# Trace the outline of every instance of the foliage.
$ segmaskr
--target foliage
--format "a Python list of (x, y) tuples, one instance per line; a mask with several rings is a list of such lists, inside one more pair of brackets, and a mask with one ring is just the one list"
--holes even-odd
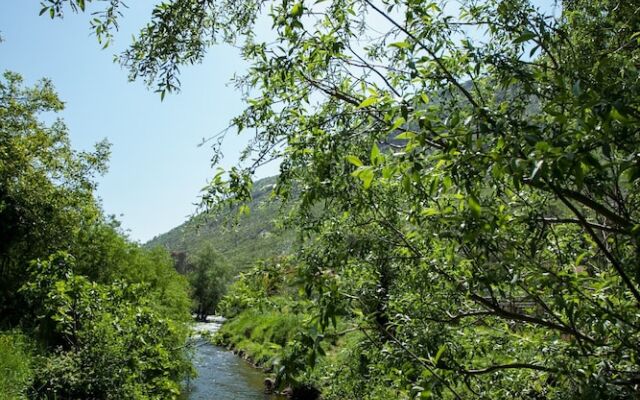
[(21, 76), (7, 71), (0, 82), (0, 266), (3, 278), (0, 283), (0, 324), (17, 321), (18, 316), (12, 312), (20, 307), (20, 299), (16, 292), (26, 277), (26, 264), (31, 259), (47, 256), (53, 252), (69, 248), (80, 227), (85, 227), (97, 222), (100, 217), (99, 209), (92, 196), (95, 185), (92, 179), (95, 173), (105, 172), (109, 147), (106, 142), (99, 143), (93, 153), (77, 152), (71, 149), (65, 124), (59, 119), (48, 126), (38, 120), (39, 113), (61, 111), (63, 104), (56, 95), (51, 82), (44, 80), (32, 88), (23, 88)]
[(33, 365), (32, 344), (25, 335), (18, 331), (8, 331), (4, 332), (0, 332), (0, 399), (7, 400), (26, 399), (27, 390), (31, 385), (33, 377)]
[(144, 248), (135, 243), (130, 242), (119, 229), (119, 222), (112, 220), (108, 220), (93, 225), (80, 232), (74, 254), (74, 272), (85, 276), (91, 280), (100, 283), (110, 283), (114, 281), (121, 280), (131, 283), (142, 283), (149, 286), (149, 293), (154, 299), (154, 307), (163, 315), (170, 315), (175, 319), (187, 320), (190, 307), (187, 279), (176, 272), (173, 266), (173, 260), (168, 252), (161, 248)]
[(132, 284), (121, 281), (106, 285), (90, 282), (87, 278), (73, 273), (73, 258), (64, 254), (56, 254), (45, 261), (33, 262), (29, 282), (23, 289), (31, 307), (37, 315), (38, 325), (36, 330), (53, 350), (46, 358), (36, 376), (33, 396), (51, 398), (157, 399), (176, 398), (180, 392), (180, 381), (190, 370), (190, 363), (183, 349), (188, 332), (185, 326), (163, 317), (154, 310), (148, 285)]
[(190, 270), (188, 274), (188, 278), (192, 289), (192, 297), (196, 305), (196, 311), (198, 320), (205, 321), (207, 316), (215, 313), (219, 303), (224, 294), (228, 282), (230, 278), (229, 273), (229, 267), (218, 252), (217, 253), (211, 245), (206, 245), (191, 255), (189, 260)]
[(253, 200), (247, 205), (251, 209), (250, 213), (241, 215), (234, 219), (238, 212), (238, 207), (216, 213), (202, 213), (195, 216), (183, 224), (151, 240), (144, 246), (148, 247), (163, 246), (175, 253), (184, 253), (188, 255), (215, 239), (215, 248), (227, 262), (234, 272), (248, 270), (256, 261), (286, 254), (290, 251), (293, 241), (293, 230), (282, 227), (276, 222), (281, 208), (278, 203), (270, 195), (276, 178), (266, 178), (255, 182), (251, 195)]
[(301, 316), (291, 312), (286, 312), (286, 306), (281, 309), (273, 308), (269, 310), (261, 311), (254, 309), (247, 309), (222, 326), (217, 336), (217, 343), (231, 346), (244, 354), (256, 364), (270, 369), (279, 365), (283, 347), (291, 341), (300, 328), (301, 324)]
[[(249, 130), (255, 135), (244, 161), (248, 163), (214, 179), (204, 200), (213, 206), (231, 199), (248, 200), (254, 168), (273, 158), (281, 159), (281, 172), (275, 192), (286, 200), (297, 187), (300, 201), (295, 224), (305, 242), (297, 264), (318, 322), (294, 347), (320, 353), (317, 332), (336, 324), (338, 317), (351, 318), (368, 337), (362, 375), (369, 374), (400, 398), (500, 398), (599, 399), (636, 397), (640, 383), (639, 347), (640, 249), (638, 126), (640, 115), (638, 70), (640, 22), (637, 3), (612, 0), (564, 0), (560, 9), (537, 9), (529, 0), (443, 1), (384, 0), (276, 1), (175, 0), (157, 5), (151, 22), (121, 59), (135, 77), (145, 78), (163, 94), (176, 88), (178, 67), (201, 60), (213, 40), (238, 40), (252, 68), (236, 82), (246, 95), (247, 110), (232, 121), (238, 131)], [(269, 16), (277, 39), (261, 43), (251, 32), (258, 15)], [(290, 369), (311, 368), (317, 357), (290, 357)]]
[(63, 106), (49, 81), (44, 80), (32, 88), (24, 88), (19, 74), (6, 72), (0, 83), (0, 269), (0, 325), (13, 329), (20, 326), (25, 334), (9, 332), (0, 334), (1, 365), (12, 370), (2, 376), (2, 392), (11, 397), (28, 396), (32, 398), (113, 398), (122, 399), (177, 398), (183, 378), (191, 369), (185, 345), (190, 304), (187, 281), (174, 270), (171, 256), (162, 249), (144, 249), (128, 240), (115, 220), (104, 216), (94, 196), (96, 174), (105, 172), (109, 146), (105, 142), (99, 143), (94, 152), (76, 152), (71, 147), (66, 128), (60, 119), (48, 125), (40, 120), (43, 113), (60, 111)]
[(251, 270), (241, 273), (230, 286), (228, 291), (220, 302), (220, 310), (225, 317), (231, 318), (248, 309), (255, 309), (276, 308), (272, 298), (279, 295), (292, 300), (297, 300), (293, 296), (296, 292), (296, 271), (289, 257), (258, 261)]

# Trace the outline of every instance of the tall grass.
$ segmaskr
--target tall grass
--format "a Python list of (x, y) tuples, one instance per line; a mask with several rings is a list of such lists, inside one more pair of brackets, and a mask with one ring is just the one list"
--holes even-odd
[(224, 324), (219, 333), (218, 338), (220, 343), (227, 344), (244, 353), (256, 364), (268, 367), (278, 356), (282, 347), (286, 345), (293, 337), (301, 325), (300, 315), (273, 311), (261, 312), (254, 310), (246, 310), (230, 321)]
[(33, 359), (31, 346), (27, 338), (19, 332), (15, 331), (9, 331), (7, 332), (0, 332), (0, 400), (11, 400), (26, 399), (26, 392), (31, 383), (33, 376)]

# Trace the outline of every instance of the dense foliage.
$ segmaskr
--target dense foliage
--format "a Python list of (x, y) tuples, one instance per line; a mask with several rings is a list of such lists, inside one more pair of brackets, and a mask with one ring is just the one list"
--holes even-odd
[(105, 142), (98, 144), (94, 153), (78, 153), (71, 150), (64, 122), (57, 120), (48, 126), (37, 119), (40, 113), (61, 111), (64, 106), (54, 92), (51, 82), (44, 80), (33, 88), (22, 87), (22, 79), (18, 74), (6, 72), (0, 83), (0, 256), (0, 264), (3, 279), (0, 283), (0, 319), (1, 323), (14, 322), (20, 316), (12, 313), (20, 309), (17, 291), (27, 277), (26, 265), (29, 260), (39, 257), (45, 257), (57, 250), (62, 250), (74, 245), (79, 230), (99, 222), (100, 214), (99, 209), (92, 196), (94, 185), (92, 178), (94, 174), (104, 172), (109, 149)]
[(217, 307), (225, 292), (227, 284), (230, 279), (230, 268), (226, 261), (222, 257), (211, 245), (205, 245), (189, 256), (189, 265), (188, 278), (191, 285), (192, 293), (192, 298), (195, 303), (196, 313), (197, 320), (206, 321), (206, 317), (216, 313)]
[(180, 378), (191, 371), (184, 349), (184, 340), (188, 328), (158, 311), (150, 292), (150, 284), (130, 284), (124, 281), (118, 281), (108, 285), (95, 283), (73, 272), (73, 258), (64, 254), (57, 254), (44, 261), (34, 262), (31, 267), (31, 276), (23, 291), (39, 321), (35, 333), (54, 350), (48, 356), (35, 378), (34, 389), (36, 396), (59, 398), (104, 398), (123, 399), (176, 398), (180, 392)]
[[(175, 0), (158, 4), (151, 21), (121, 58), (133, 78), (142, 77), (163, 93), (177, 89), (179, 66), (199, 61), (216, 39), (239, 43), (251, 65), (247, 75), (236, 80), (247, 97), (247, 110), (232, 122), (237, 129), (255, 132), (244, 167), (230, 170), (227, 179), (217, 176), (204, 200), (214, 205), (229, 199), (247, 200), (254, 168), (274, 157), (281, 159), (281, 172), (275, 192), (287, 200), (292, 187), (299, 189), (300, 205), (293, 223), (304, 243), (296, 264), (315, 318), (308, 335), (290, 346), (303, 352), (320, 353), (321, 332), (342, 317), (353, 321), (365, 338), (356, 363), (332, 381), (347, 382), (343, 377), (370, 377), (374, 390), (342, 392), (342, 397), (386, 398), (636, 398), (640, 383), (639, 345), (640, 307), (639, 124), (639, 59), (640, 11), (637, 2), (613, 0), (565, 0), (538, 10), (529, 0), (444, 1), (386, 0), (275, 1)], [(107, 38), (122, 3), (117, 0), (93, 23), (100, 38)], [(270, 17), (276, 40), (255, 38), (252, 27), (260, 17)], [(289, 358), (297, 370), (311, 368), (317, 357)], [(43, 8), (56, 17), (67, 0), (48, 0)], [(68, 1), (83, 8), (84, 0)]]
[(117, 222), (104, 216), (94, 196), (94, 175), (105, 171), (109, 149), (107, 143), (99, 143), (93, 153), (77, 152), (71, 148), (65, 126), (60, 119), (46, 125), (41, 118), (43, 113), (60, 111), (63, 106), (49, 81), (43, 81), (31, 88), (24, 87), (18, 74), (6, 72), (0, 84), (0, 316), (0, 345), (0, 397), (10, 399), (28, 398), (75, 399), (84, 398), (117, 399), (157, 399), (178, 398), (182, 378), (191, 373), (191, 364), (185, 349), (190, 303), (186, 279), (176, 274), (170, 254), (160, 249), (147, 250), (128, 240), (119, 229)]

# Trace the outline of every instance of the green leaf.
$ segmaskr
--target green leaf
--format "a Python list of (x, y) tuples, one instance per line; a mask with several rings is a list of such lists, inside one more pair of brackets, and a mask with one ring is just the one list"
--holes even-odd
[(441, 345), (433, 360), (433, 364), (437, 364), (439, 360), (446, 350), (447, 348), (446, 342), (445, 344)]
[(393, 131), (397, 129), (405, 123), (407, 121), (402, 117), (398, 117), (400, 118), (396, 118), (392, 126), (389, 130), (389, 131)]
[(582, 261), (588, 254), (589, 253), (586, 252), (582, 253), (577, 257), (575, 261), (575, 265), (578, 266), (582, 265)]
[(416, 137), (416, 133), (411, 131), (407, 131), (395, 136), (394, 140), (410, 140)]
[(246, 216), (250, 215), (250, 208), (248, 205), (244, 204), (239, 207), (239, 214), (242, 215), (246, 215)]
[(534, 33), (530, 31), (525, 31), (518, 37), (514, 40), (514, 43), (517, 44), (522, 43), (526, 41), (528, 41), (536, 37), (535, 33)]
[(347, 155), (345, 158), (348, 162), (358, 167), (362, 167), (364, 165), (358, 157), (353, 155)]
[(440, 211), (434, 208), (428, 208), (421, 210), (420, 214), (425, 217), (433, 216), (435, 215), (439, 215), (440, 213)]
[(390, 47), (394, 47), (402, 49), (407, 49), (411, 47), (411, 44), (405, 41), (400, 41), (402, 42), (396, 42), (389, 44)]
[(629, 118), (624, 115), (618, 108), (614, 107), (613, 106), (610, 112), (610, 117), (613, 119), (623, 123), (626, 123), (630, 121)]
[(374, 173), (372, 168), (366, 168), (359, 176), (359, 178), (363, 181), (363, 185), (366, 190), (370, 187), (374, 177)]
[(640, 177), (640, 166), (636, 165), (633, 165), (625, 170), (624, 173), (629, 182), (633, 182), (639, 179)]
[(472, 195), (467, 197), (467, 203), (472, 213), (475, 217), (480, 217), (481, 213), (481, 206), (477, 199), (473, 196)]
[(377, 145), (377, 144), (374, 143), (373, 147), (372, 147), (370, 156), (370, 160), (373, 165), (378, 165), (381, 160), (382, 157), (379, 149)]
[(362, 166), (364, 167), (359, 167), (357, 170), (352, 173), (352, 176), (358, 177), (363, 183), (364, 188), (367, 189), (370, 187), (374, 177), (374, 172), (372, 167), (368, 166)]
[(294, 17), (299, 17), (301, 16), (303, 12), (303, 8), (302, 3), (299, 2), (295, 4), (294, 5), (291, 10), (290, 14)]
[(357, 108), (364, 108), (372, 105), (378, 102), (379, 101), (379, 97), (375, 96), (372, 96), (367, 98), (360, 103)]

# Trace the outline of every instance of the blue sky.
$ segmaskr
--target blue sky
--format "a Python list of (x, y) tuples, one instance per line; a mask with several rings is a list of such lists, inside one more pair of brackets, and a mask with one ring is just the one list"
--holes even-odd
[[(98, 194), (107, 213), (116, 215), (132, 238), (143, 242), (178, 225), (194, 212), (200, 190), (214, 173), (210, 163), (212, 152), (208, 146), (198, 147), (198, 143), (227, 126), (230, 119), (243, 110), (239, 92), (227, 85), (234, 73), (243, 71), (246, 67), (237, 50), (229, 46), (218, 46), (211, 49), (203, 64), (183, 69), (181, 94), (167, 96), (162, 103), (159, 96), (139, 82), (128, 82), (126, 71), (112, 61), (114, 54), (128, 44), (132, 35), (148, 21), (153, 1), (129, 1), (114, 46), (102, 51), (94, 36), (90, 35), (88, 15), (78, 15), (68, 12), (63, 21), (38, 16), (40, 8), (38, 1), (5, 1), (0, 2), (0, 31), (4, 41), (0, 46), (0, 70), (11, 70), (22, 74), (28, 85), (43, 77), (51, 78), (67, 107), (60, 115), (68, 126), (73, 146), (77, 149), (90, 149), (95, 142), (106, 138), (113, 144), (109, 172), (99, 180)], [(224, 168), (234, 164), (245, 141), (229, 135), (224, 148)], [(277, 174), (277, 164), (259, 170), (259, 177)]]

